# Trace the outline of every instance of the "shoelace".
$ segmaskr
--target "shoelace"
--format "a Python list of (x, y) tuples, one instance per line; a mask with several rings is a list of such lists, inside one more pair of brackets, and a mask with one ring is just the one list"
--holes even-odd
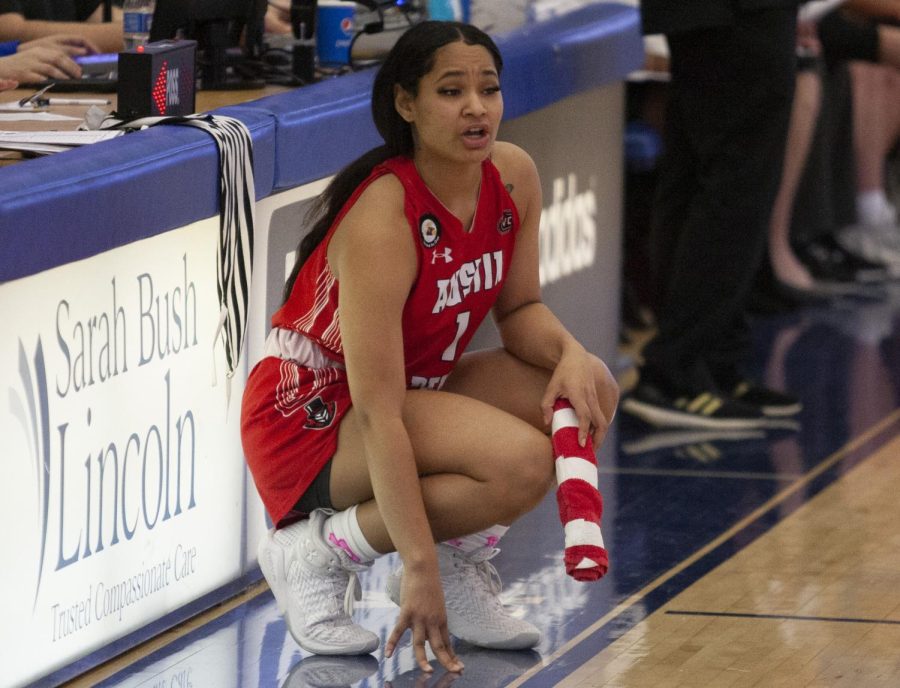
[(361, 586), (356, 572), (350, 570), (350, 575), (343, 603), (345, 613), (349, 616), (351, 616), (353, 611), (355, 601), (361, 600), (362, 594)]
[(502, 583), (499, 574), (494, 566), (489, 560), (496, 556), (501, 551), (497, 548), (485, 547), (467, 554), (460, 553), (458, 556), (463, 561), (471, 565), (473, 570), (476, 575), (488, 588), (493, 595), (499, 595), (502, 589)]
[[(357, 571), (367, 570), (371, 565), (354, 564), (346, 556), (342, 557), (335, 552), (333, 555), (337, 557), (342, 568), (349, 573), (349, 580), (344, 594), (343, 609), (348, 616), (352, 615), (355, 601), (360, 601), (362, 597), (362, 590), (357, 573)], [(317, 510), (324, 518), (332, 515), (336, 512), (332, 509), (321, 508)]]
[[(354, 607), (354, 602), (362, 599), (362, 590), (357, 573), (356, 565), (350, 564), (350, 567), (341, 561), (340, 568), (348, 573), (348, 579), (346, 588), (344, 592), (342, 605), (343, 609), (348, 616), (352, 615)], [(368, 567), (360, 565), (359, 570), (367, 569)], [(292, 587), (296, 584), (292, 579), (290, 583)], [(333, 580), (333, 583), (339, 583), (339, 580)]]

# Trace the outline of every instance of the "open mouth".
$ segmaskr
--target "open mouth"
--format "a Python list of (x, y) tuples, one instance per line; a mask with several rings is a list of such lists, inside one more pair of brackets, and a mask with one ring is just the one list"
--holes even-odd
[(465, 130), (464, 135), (466, 138), (477, 139), (483, 138), (487, 135), (487, 131), (486, 127), (474, 126)]

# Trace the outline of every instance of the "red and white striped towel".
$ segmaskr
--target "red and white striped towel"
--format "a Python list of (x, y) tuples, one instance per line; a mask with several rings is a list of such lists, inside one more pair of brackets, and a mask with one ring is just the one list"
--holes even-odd
[(560, 398), (555, 402), (552, 423), (552, 441), (558, 486), (556, 495), (560, 519), (564, 527), (565, 537), (565, 550), (564, 561), (567, 574), (580, 581), (596, 581), (608, 571), (608, 555), (604, 545), (600, 527), (602, 512), (602, 497), (598, 488), (598, 475), (592, 440), (589, 436), (584, 447), (578, 444), (578, 420), (573, 408), (567, 399)]

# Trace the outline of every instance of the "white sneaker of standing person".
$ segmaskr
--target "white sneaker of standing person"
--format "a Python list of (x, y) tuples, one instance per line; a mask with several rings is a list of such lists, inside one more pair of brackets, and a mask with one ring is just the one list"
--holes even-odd
[(347, 554), (329, 545), (323, 537), (323, 524), (329, 512), (315, 509), (307, 519), (278, 530), (270, 530), (259, 544), (258, 555), (260, 567), (275, 597), (279, 611), (283, 614), (290, 633), (301, 648), (319, 655), (354, 655), (371, 653), (380, 645), (378, 636), (355, 623), (351, 617), (353, 601), (361, 598), (356, 572), (368, 569), (367, 565), (354, 563)]
[(845, 249), (858, 255), (869, 261), (879, 263), (885, 266), (890, 277), (894, 279), (900, 278), (900, 226), (893, 224), (886, 224), (872, 225), (858, 224), (843, 228), (836, 237)]
[[(437, 546), (439, 568), (444, 594), (449, 632), (458, 639), (483, 648), (503, 650), (521, 650), (533, 648), (540, 642), (541, 634), (538, 628), (526, 621), (512, 617), (504, 608), (499, 598), (501, 587), (499, 576), (490, 561), (500, 550), (492, 547), (483, 547), (468, 553), (440, 542)], [(387, 593), (391, 600), (399, 606), (403, 570), (401, 565), (388, 576)]]

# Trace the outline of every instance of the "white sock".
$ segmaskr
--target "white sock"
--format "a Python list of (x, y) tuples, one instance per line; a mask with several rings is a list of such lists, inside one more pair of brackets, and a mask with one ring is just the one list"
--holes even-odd
[(857, 213), (859, 222), (863, 224), (890, 224), (896, 221), (896, 209), (889, 201), (883, 189), (878, 189), (858, 193), (856, 201)]
[(369, 544), (360, 527), (357, 517), (357, 505), (345, 510), (335, 513), (324, 522), (323, 538), (334, 548), (343, 551), (354, 562), (360, 564), (369, 564), (381, 555)]
[(451, 539), (442, 543), (460, 551), (467, 553), (486, 547), (494, 548), (509, 529), (509, 526), (495, 525), (487, 529), (474, 534)]

